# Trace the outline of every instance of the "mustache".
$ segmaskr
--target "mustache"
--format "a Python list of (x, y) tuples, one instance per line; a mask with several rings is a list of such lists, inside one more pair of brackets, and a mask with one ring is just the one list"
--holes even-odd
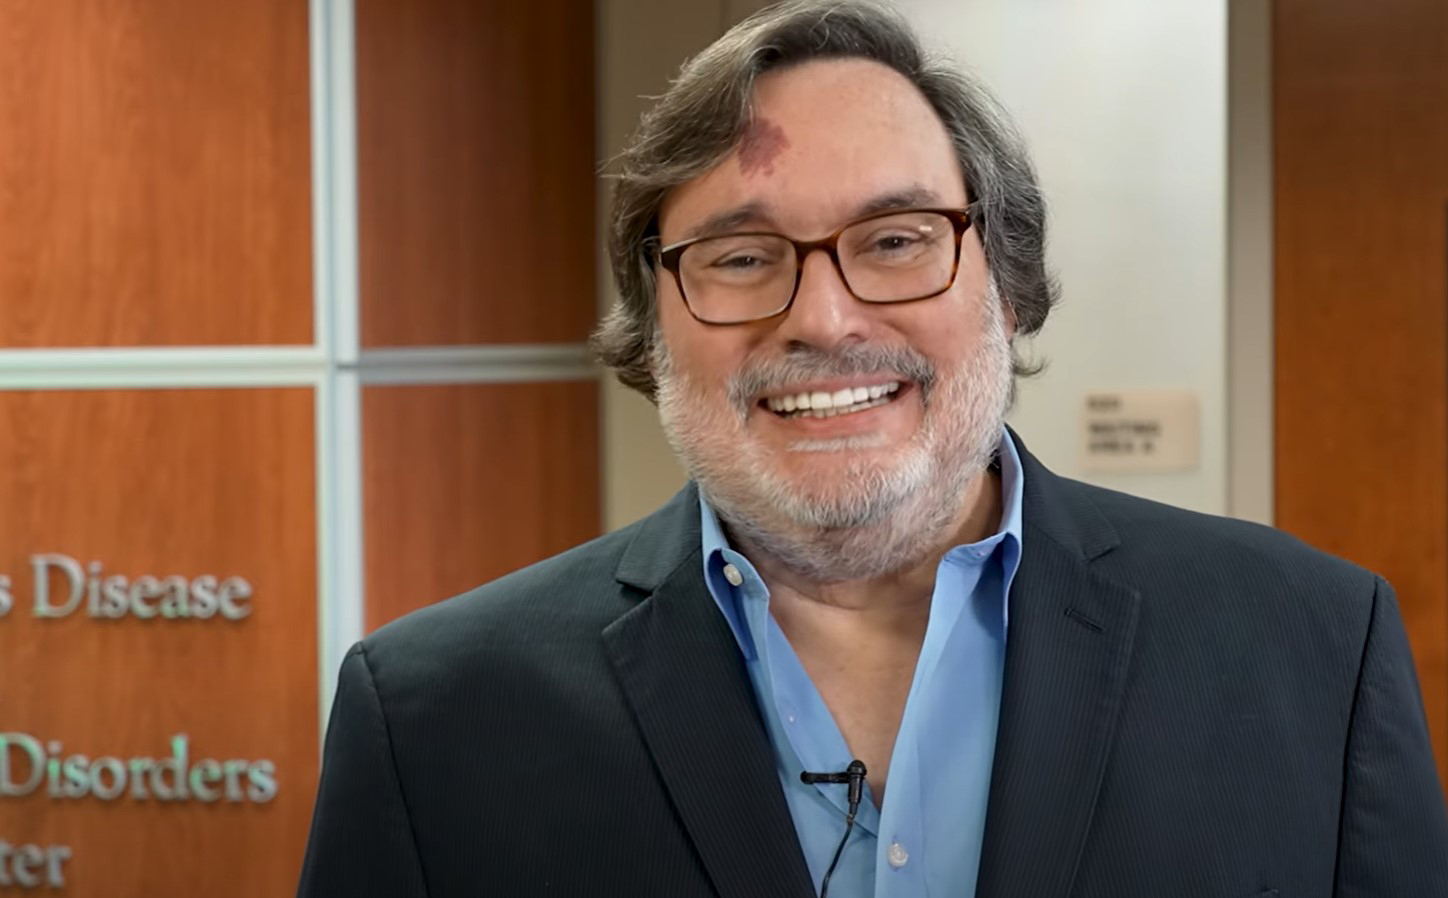
[(778, 390), (804, 380), (888, 373), (913, 381), (921, 390), (923, 401), (928, 401), (937, 377), (935, 366), (921, 353), (906, 346), (851, 345), (838, 350), (829, 351), (807, 346), (794, 347), (782, 357), (761, 359), (747, 364), (730, 378), (728, 392), (730, 403), (742, 414), (747, 413), (754, 397), (764, 392)]

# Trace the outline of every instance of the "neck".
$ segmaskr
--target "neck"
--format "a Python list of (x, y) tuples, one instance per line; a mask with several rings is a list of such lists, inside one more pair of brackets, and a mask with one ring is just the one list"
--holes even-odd
[(954, 546), (981, 540), (997, 530), (1002, 514), (1001, 478), (997, 471), (987, 469), (971, 479), (957, 516), (934, 534), (922, 534), (923, 550), (916, 553), (908, 564), (892, 572), (868, 579), (826, 580), (795, 569), (740, 533), (738, 544), (769, 587), (776, 617), (787, 632), (784, 620), (794, 607), (809, 607), (875, 623), (888, 631), (904, 620), (926, 620), (937, 567), (944, 554)]
[(928, 625), (936, 569), (944, 553), (954, 545), (976, 541), (991, 534), (1001, 518), (1002, 501), (999, 474), (987, 469), (969, 480), (960, 509), (951, 522), (933, 534), (920, 534), (919, 543), (928, 547), (897, 571), (868, 579), (828, 581), (813, 578), (746, 543), (741, 546), (770, 588), (770, 610), (840, 729), (852, 755), (867, 764), (871, 794), (877, 802), (883, 801), (896, 737)]

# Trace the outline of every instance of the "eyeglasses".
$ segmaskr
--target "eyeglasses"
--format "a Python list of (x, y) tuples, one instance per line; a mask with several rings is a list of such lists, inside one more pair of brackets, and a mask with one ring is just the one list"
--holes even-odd
[(744, 323), (774, 317), (789, 309), (797, 293), (805, 259), (816, 250), (825, 250), (850, 293), (861, 301), (876, 303), (908, 302), (938, 296), (950, 288), (957, 274), (962, 236), (972, 225), (973, 205), (964, 209), (918, 209), (883, 213), (848, 223), (824, 240), (800, 242), (776, 233), (754, 232), (697, 238), (653, 249), (658, 264), (672, 274), (691, 316), (703, 323), (721, 325)]

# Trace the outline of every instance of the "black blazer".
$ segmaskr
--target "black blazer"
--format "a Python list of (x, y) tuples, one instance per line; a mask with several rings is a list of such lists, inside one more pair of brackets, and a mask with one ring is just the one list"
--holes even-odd
[[(1448, 824), (1403, 626), (1393, 594), (1381, 579), (1267, 528), (1195, 514), (1058, 478), (1025, 453), (1023, 561), (1010, 594), (1004, 688), (977, 893), (982, 898), (1340, 898), (1448, 896)], [(737, 645), (702, 581), (697, 492), (690, 486), (654, 515), (634, 525), (385, 627), (350, 651), (343, 664), (299, 894), (305, 898), (428, 898), (559, 896), (807, 898), (813, 891)]]

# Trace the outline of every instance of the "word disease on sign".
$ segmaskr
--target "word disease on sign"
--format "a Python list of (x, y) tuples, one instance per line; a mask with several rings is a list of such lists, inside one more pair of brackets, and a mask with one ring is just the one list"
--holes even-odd
[[(130, 618), (167, 621), (215, 619), (236, 622), (251, 615), (252, 585), (239, 575), (223, 578), (207, 574), (194, 577), (108, 574), (99, 560), (83, 566), (77, 559), (56, 552), (30, 556), (31, 584), (30, 607), (35, 618), (63, 618), (78, 614), (100, 619)], [(17, 606), (17, 591), (10, 575), (0, 574), (0, 618), (9, 614)]]

